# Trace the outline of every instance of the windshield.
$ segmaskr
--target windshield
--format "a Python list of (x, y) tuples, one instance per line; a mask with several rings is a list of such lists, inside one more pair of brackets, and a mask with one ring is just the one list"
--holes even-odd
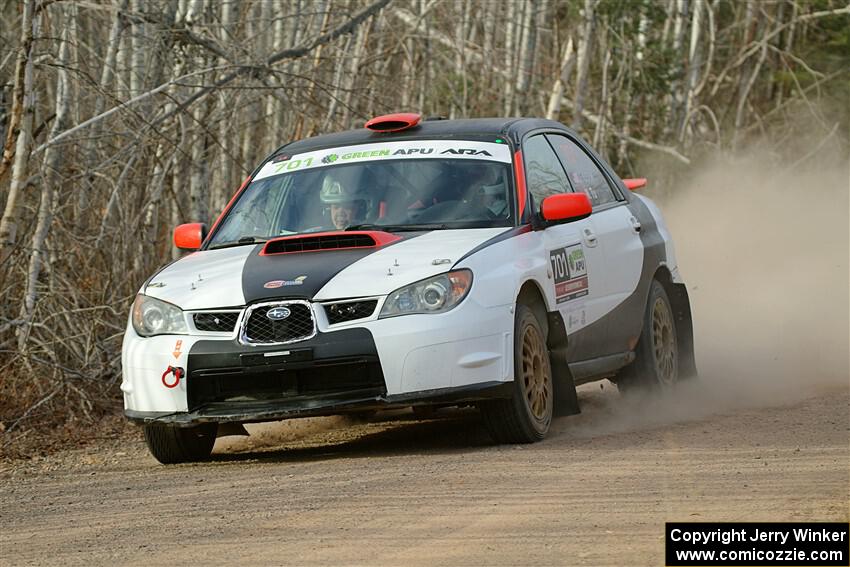
[(365, 145), (277, 157), (263, 167), (226, 216), (211, 241), (210, 248), (264, 241), (278, 236), (324, 231), (369, 229), (393, 231), (451, 228), (481, 228), (513, 225), (513, 202), (511, 195), (510, 151), (506, 144), (456, 141), (415, 141)]

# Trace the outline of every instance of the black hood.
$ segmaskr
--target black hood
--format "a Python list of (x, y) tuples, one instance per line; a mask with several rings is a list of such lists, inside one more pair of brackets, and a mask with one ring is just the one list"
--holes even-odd
[(379, 249), (375, 247), (279, 254), (261, 255), (264, 245), (260, 243), (249, 255), (245, 263), (242, 274), (242, 290), (247, 304), (263, 300), (283, 298), (310, 300), (328, 281), (345, 268)]

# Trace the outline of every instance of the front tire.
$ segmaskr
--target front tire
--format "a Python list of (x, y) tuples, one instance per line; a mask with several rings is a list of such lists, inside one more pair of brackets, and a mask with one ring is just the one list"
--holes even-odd
[(529, 443), (542, 440), (548, 432), (552, 419), (554, 403), (553, 377), (545, 335), (540, 323), (530, 308), (522, 304), (517, 304), (516, 311), (514, 337), (514, 390), (511, 398), (484, 402), (480, 407), (486, 428), (493, 439), (498, 443)]
[(679, 356), (676, 324), (671, 304), (663, 285), (657, 280), (653, 280), (645, 312), (641, 336), (636, 348), (634, 362), (623, 370), (617, 380), (618, 389), (627, 394), (639, 390), (656, 392), (671, 391), (679, 380)]
[(213, 423), (209, 423), (196, 426), (183, 428), (158, 424), (144, 425), (144, 432), (145, 441), (150, 452), (160, 463), (165, 464), (200, 461), (208, 459), (216, 439), (217, 425)]

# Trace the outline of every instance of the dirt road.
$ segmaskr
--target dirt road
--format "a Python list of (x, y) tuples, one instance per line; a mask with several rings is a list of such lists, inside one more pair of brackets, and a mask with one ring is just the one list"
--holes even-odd
[(701, 385), (662, 402), (632, 402), (621, 399), (609, 384), (602, 392), (597, 384), (580, 390), (583, 415), (557, 419), (550, 439), (532, 446), (492, 446), (473, 412), (445, 410), (432, 420), (416, 421), (409, 415), (384, 416), (360, 425), (329, 419), (260, 428), (250, 440), (219, 440), (212, 463), (163, 467), (148, 456), (141, 442), (113, 442), (0, 469), (0, 563), (5, 565), (56, 564), (445, 564), (660, 565), (663, 555), (664, 521), (765, 520), (848, 520), (850, 461), (847, 387), (816, 388), (802, 397), (773, 400), (770, 408), (747, 402), (729, 403), (729, 398)]

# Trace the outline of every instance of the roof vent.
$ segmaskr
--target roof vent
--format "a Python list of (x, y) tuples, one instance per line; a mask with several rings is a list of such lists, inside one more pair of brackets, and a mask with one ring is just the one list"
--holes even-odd
[(369, 129), (376, 132), (396, 132), (408, 129), (414, 127), (420, 122), (421, 116), (416, 113), (398, 113), (375, 117), (365, 124), (365, 128)]

